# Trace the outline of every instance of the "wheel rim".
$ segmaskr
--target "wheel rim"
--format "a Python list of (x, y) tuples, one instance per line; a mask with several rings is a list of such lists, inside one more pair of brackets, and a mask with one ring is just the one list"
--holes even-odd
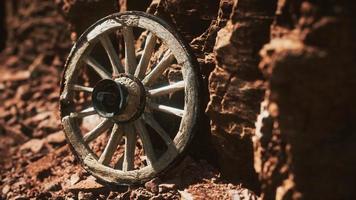
[[(127, 13), (111, 15), (97, 22), (83, 34), (73, 48), (66, 64), (61, 93), (61, 110), (62, 122), (66, 136), (74, 151), (82, 162), (84, 167), (94, 175), (104, 181), (119, 184), (131, 184), (145, 181), (157, 175), (169, 167), (186, 148), (193, 134), (193, 129), (198, 115), (198, 82), (191, 57), (184, 45), (175, 32), (167, 25), (156, 17), (140, 12), (127, 12)], [(154, 86), (158, 81), (164, 72), (168, 71), (173, 63), (181, 68), (182, 79), (168, 85), (158, 87)], [(173, 135), (167, 132), (156, 118), (154, 112), (164, 113), (174, 116), (180, 121), (177, 133)], [(84, 86), (77, 83), (83, 66), (90, 67), (101, 80), (94, 86)], [(158, 99), (179, 92), (184, 92), (183, 108), (177, 108), (168, 104), (160, 104)], [(135, 37), (133, 32), (135, 28), (145, 29), (147, 35), (141, 52), (141, 56), (138, 60), (135, 49)], [(92, 106), (78, 111), (74, 99), (77, 94), (82, 92), (92, 94)], [(98, 114), (102, 119), (93, 129), (83, 134), (79, 123), (84, 118)], [(109, 34), (121, 29), (124, 46), (124, 57), (120, 58), (118, 53), (113, 44)], [(104, 48), (112, 70), (109, 70), (99, 63), (92, 55), (98, 44)], [(95, 154), (90, 144), (109, 130), (107, 143), (99, 156)], [(136, 167), (134, 161), (138, 140), (142, 143), (146, 166)], [(151, 140), (152, 132), (161, 138), (166, 147), (165, 152), (158, 154)], [(113, 156), (120, 146), (124, 149), (118, 162), (119, 167), (112, 164)], [(154, 66), (150, 61), (155, 54), (159, 54), (158, 50), (163, 44), (167, 49), (162, 54)], [(112, 101), (118, 104), (117, 109), (111, 109)], [(160, 41), (161, 45), (156, 44)]]

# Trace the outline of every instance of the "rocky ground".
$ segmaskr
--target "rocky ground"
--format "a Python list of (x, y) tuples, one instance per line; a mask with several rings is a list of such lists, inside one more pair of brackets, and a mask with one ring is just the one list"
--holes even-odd
[(44, 199), (50, 198), (57, 199), (168, 199), (208, 199), (228, 199), (240, 197), (244, 199), (256, 199), (256, 195), (238, 184), (230, 184), (222, 178), (217, 170), (206, 161), (194, 159), (188, 155), (181, 164), (164, 177), (155, 179), (145, 184), (131, 187), (102, 185), (81, 168), (66, 144), (65, 137), (61, 129), (58, 109), (59, 87), (59, 79), (63, 65), (63, 59), (56, 56), (52, 57), (40, 54), (30, 65), (21, 65), (23, 61), (17, 56), (8, 56), (2, 59), (1, 66), (0, 88), (1, 94), (0, 99), (1, 103), (0, 110), (0, 157), (0, 171), (1, 175), (0, 182), (0, 197), (4, 199), (27, 199), (31, 198)]

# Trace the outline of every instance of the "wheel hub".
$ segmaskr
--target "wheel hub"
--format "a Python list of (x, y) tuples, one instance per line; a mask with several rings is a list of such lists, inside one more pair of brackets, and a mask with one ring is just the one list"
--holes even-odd
[(145, 106), (145, 102), (146, 96), (144, 87), (140, 80), (132, 76), (124, 74), (121, 74), (114, 79), (116, 80), (105, 79), (98, 82), (94, 88), (92, 95), (93, 106), (99, 115), (106, 118), (110, 118), (119, 123), (123, 123), (128, 122), (135, 120), (140, 117), (143, 112)]
[(107, 118), (112, 117), (121, 113), (125, 108), (127, 104), (128, 95), (127, 88), (123, 85), (118, 82), (109, 79), (105, 79), (100, 81), (99, 81), (94, 88), (92, 95), (93, 106), (98, 113), (100, 115)]

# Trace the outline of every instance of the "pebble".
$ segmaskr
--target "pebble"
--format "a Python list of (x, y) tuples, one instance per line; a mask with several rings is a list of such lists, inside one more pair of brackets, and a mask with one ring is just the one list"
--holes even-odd
[(93, 198), (93, 194), (90, 192), (86, 193), (81, 191), (78, 193), (78, 200), (89, 200)]
[(173, 190), (177, 187), (176, 186), (175, 184), (169, 184), (165, 183), (167, 184), (161, 184), (158, 186), (158, 190), (160, 194), (161, 193), (167, 192), (171, 190)]
[(79, 182), (81, 178), (80, 177), (78, 174), (78, 173), (74, 174), (70, 177), (70, 185), (72, 186)]
[(5, 185), (2, 190), (2, 192), (4, 195), (8, 193), (10, 190), (10, 186), (9, 185)]
[(193, 200), (194, 199), (192, 195), (186, 191), (178, 191), (181, 197), (181, 200)]
[(68, 187), (69, 191), (81, 191), (86, 190), (97, 191), (95, 192), (105, 189), (105, 187), (97, 182), (96, 181), (94, 177), (91, 176), (86, 179), (81, 181), (80, 181), (72, 186)]
[(51, 182), (46, 184), (45, 183), (44, 190), (47, 191), (59, 191), (61, 188), (62, 190), (62, 188), (59, 182)]
[(25, 150), (30, 149), (33, 153), (37, 153), (42, 149), (44, 145), (44, 141), (39, 139), (31, 139), (20, 147), (20, 150)]
[(241, 199), (238, 191), (236, 190), (229, 190), (228, 192), (231, 200), (240, 200)]
[(158, 185), (160, 181), (159, 179), (153, 179), (150, 181), (145, 183), (145, 185), (144, 185), (147, 190), (153, 193), (157, 194), (159, 192), (159, 188)]
[(66, 139), (64, 133), (61, 131), (48, 135), (46, 139), (48, 143), (55, 144), (59, 144), (64, 143)]

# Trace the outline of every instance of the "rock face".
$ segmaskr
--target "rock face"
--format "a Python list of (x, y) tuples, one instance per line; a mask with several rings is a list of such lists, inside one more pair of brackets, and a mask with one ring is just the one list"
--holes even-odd
[(219, 0), (161, 0), (158, 9), (162, 16), (172, 24), (176, 27), (180, 34), (184, 36), (188, 42), (199, 36), (205, 32), (209, 27), (212, 21), (216, 19), (217, 17), (219, 6)]
[(216, 66), (211, 74), (209, 78), (209, 85), (210, 101), (207, 108), (207, 112), (211, 120), (211, 129), (213, 137), (213, 143), (218, 155), (218, 164), (222, 171), (223, 175), (234, 181), (240, 181), (253, 187), (256, 186), (257, 179), (253, 167), (253, 151), (251, 138), (254, 134), (254, 123), (259, 110), (259, 105), (264, 96), (263, 77), (258, 68), (259, 58), (258, 53), (260, 49), (269, 39), (270, 26), (275, 12), (276, 1), (272, 0), (266, 1), (233, 1), (234, 5), (232, 15), (226, 26), (218, 34), (216, 41), (215, 50)]
[(356, 94), (355, 42), (355, 20), (354, 4), (346, 1), (291, 1), (280, 1), (275, 24), (272, 30), (272, 41), (264, 47), (261, 53), (263, 58), (260, 67), (268, 81), (268, 89), (258, 123), (259, 133), (255, 143), (256, 151), (255, 163), (262, 182), (262, 198), (267, 199), (319, 199), (325, 197), (329, 199), (354, 199), (356, 196), (354, 192), (356, 176), (354, 168), (356, 161), (356, 157), (352, 150), (356, 143), (356, 134), (355, 130), (356, 108), (355, 104)]
[(57, 5), (62, 11), (70, 25), (73, 32), (72, 39), (75, 39), (82, 33), (91, 25), (100, 19), (119, 10), (118, 3), (116, 0), (100, 0), (96, 1), (88, 0), (76, 0), (72, 1), (60, 0), (55, 1)]

